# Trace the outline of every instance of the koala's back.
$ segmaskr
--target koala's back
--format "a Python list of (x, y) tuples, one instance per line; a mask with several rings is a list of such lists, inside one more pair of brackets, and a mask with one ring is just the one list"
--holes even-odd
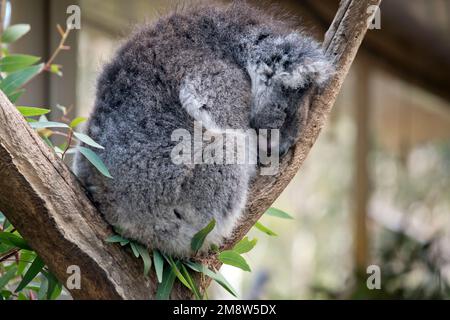
[(215, 125), (245, 129), (249, 127), (250, 81), (245, 71), (220, 51), (214, 51), (214, 46), (206, 45), (204, 35), (192, 33), (193, 23), (187, 15), (175, 15), (152, 26), (144, 27), (122, 46), (111, 63), (106, 66), (98, 82), (96, 104), (87, 126), (87, 134), (106, 148), (97, 152), (115, 179), (108, 179), (100, 175), (79, 153), (75, 161), (75, 172), (90, 192), (96, 205), (109, 223), (119, 228), (124, 236), (137, 240), (144, 244), (178, 256), (188, 256), (191, 237), (214, 218), (217, 222), (217, 226), (210, 239), (220, 239), (229, 234), (239, 214), (245, 200), (250, 172), (246, 166), (234, 165), (175, 165), (171, 158), (171, 153), (177, 142), (170, 139), (176, 129), (185, 129), (193, 135), (194, 119), (180, 102), (180, 90), (189, 78), (194, 89), (206, 91), (205, 104), (220, 106), (221, 110), (207, 110), (216, 114)]

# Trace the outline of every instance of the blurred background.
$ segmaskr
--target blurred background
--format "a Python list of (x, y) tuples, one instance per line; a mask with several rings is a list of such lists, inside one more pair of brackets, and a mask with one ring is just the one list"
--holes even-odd
[[(270, 237), (258, 231), (251, 231), (250, 237), (258, 237), (258, 246), (246, 256), (254, 272), (247, 273), (231, 267), (223, 267), (223, 272), (243, 298), (268, 299), (450, 298), (450, 0), (384, 0), (380, 12), (379, 27), (369, 31), (326, 126), (301, 170), (274, 205), (294, 216), (295, 220), (282, 220), (265, 216), (262, 222), (278, 233), (278, 237)], [(81, 9), (81, 29), (72, 33), (68, 42), (72, 49), (60, 55), (56, 63), (64, 65), (62, 78), (45, 74), (31, 83), (18, 105), (42, 106), (56, 108), (57, 104), (71, 107), (73, 115), (88, 116), (93, 104), (96, 80), (101, 69), (136, 24), (152, 21), (172, 10), (179, 1), (137, 0), (12, 0), (12, 23), (30, 23), (32, 32), (14, 46), (15, 51), (49, 58), (59, 40), (55, 24), (65, 25), (68, 5), (78, 4)], [(338, 0), (252, 1), (269, 12), (275, 10), (273, 6), (296, 17), (309, 32), (321, 40), (337, 9)], [(381, 290), (369, 290), (366, 284), (369, 265), (379, 266), (381, 273)], [(222, 290), (212, 286), (210, 298), (232, 298)]]

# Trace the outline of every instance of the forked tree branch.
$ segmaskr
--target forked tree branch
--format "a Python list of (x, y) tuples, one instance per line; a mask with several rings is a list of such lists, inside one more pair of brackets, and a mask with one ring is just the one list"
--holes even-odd
[[(65, 284), (68, 277), (67, 268), (72, 265), (80, 266), (81, 273), (81, 289), (69, 290), (75, 299), (150, 299), (154, 297), (156, 289), (156, 279), (152, 273), (148, 279), (143, 276), (141, 263), (129, 252), (116, 245), (106, 243), (105, 240), (113, 231), (101, 217), (86, 195), (83, 189), (67, 167), (41, 140), (6, 97), (0, 91), (0, 209), (39, 255), (61, 282)], [(291, 152), (282, 159), (279, 176), (259, 176), (253, 183), (244, 219), (231, 238), (226, 241), (225, 247), (229, 248), (242, 238), (284, 189), (302, 164), (324, 124), (367, 29), (368, 14), (366, 9), (371, 5), (378, 5), (381, 0), (343, 0), (330, 29), (325, 36), (324, 48), (334, 62), (336, 73), (329, 83), (321, 92), (311, 91), (304, 103), (302, 110), (308, 110), (308, 116), (299, 140)], [(180, 286), (176, 286), (172, 298), (189, 298), (191, 294)], [(213, 256), (206, 260), (211, 265), (220, 266)], [(203, 287), (209, 284), (205, 282)]]

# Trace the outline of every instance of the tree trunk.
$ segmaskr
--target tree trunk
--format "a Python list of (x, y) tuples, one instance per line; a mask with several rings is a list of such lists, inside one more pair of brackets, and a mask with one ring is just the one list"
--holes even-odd
[[(143, 276), (143, 268), (139, 260), (134, 258), (130, 252), (115, 244), (106, 243), (105, 239), (112, 234), (112, 230), (97, 211), (76, 179), (63, 162), (45, 145), (3, 93), (0, 93), (0, 209), (43, 260), (60, 281), (65, 284), (68, 277), (67, 268), (72, 265), (80, 266), (81, 273), (81, 289), (69, 290), (75, 299), (152, 299), (156, 290), (156, 279), (152, 272), (148, 279)], [(279, 174), (275, 176), (258, 176), (253, 183), (244, 218), (234, 232), (231, 238), (226, 241), (224, 248), (230, 248), (244, 236), (284, 189), (302, 164), (324, 124), (367, 29), (369, 16), (368, 9), (369, 5), (379, 5), (381, 0), (343, 0), (336, 16), (324, 39), (324, 49), (334, 63), (336, 72), (326, 87), (319, 92), (315, 88), (310, 91), (303, 103), (303, 108), (308, 116), (296, 146), (281, 160)], [(177, 284), (171, 298), (191, 298), (191, 293)], [(214, 256), (205, 257), (204, 262), (217, 267), (221, 265)], [(201, 284), (204, 290), (209, 284), (208, 280)]]

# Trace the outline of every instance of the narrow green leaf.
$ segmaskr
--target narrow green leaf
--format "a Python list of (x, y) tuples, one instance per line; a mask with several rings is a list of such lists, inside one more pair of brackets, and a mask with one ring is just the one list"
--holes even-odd
[(78, 149), (82, 155), (86, 157), (88, 161), (98, 169), (100, 173), (109, 178), (113, 178), (112, 177), (109, 171), (106, 167), (103, 162), (98, 156), (98, 155), (91, 150), (87, 148), (83, 147), (78, 147)]
[(194, 235), (194, 236), (191, 241), (191, 247), (194, 252), (197, 252), (202, 246), (207, 236), (214, 228), (216, 223), (215, 219), (213, 219), (207, 226)]
[(152, 265), (152, 261), (148, 251), (144, 246), (137, 244), (136, 245), (137, 249), (143, 261), (144, 267), (144, 275), (147, 276), (150, 270)]
[(164, 265), (164, 260), (159, 251), (155, 249), (154, 251), (153, 249), (153, 257), (155, 270), (159, 284), (160, 283), (162, 282)]
[(126, 241), (128, 239), (126, 239), (121, 236), (116, 234), (111, 236), (104, 240), (109, 243), (114, 243)]
[(87, 118), (83, 117), (78, 117), (73, 120), (72, 121), (69, 126), (72, 128), (74, 128), (81, 124), (82, 122), (83, 124), (86, 120), (87, 122)]
[(12, 104), (15, 104), (17, 101), (22, 95), (25, 91), (24, 89), (21, 89), (9, 94), (7, 94), (8, 98)]
[(254, 227), (270, 236), (278, 236), (278, 235), (267, 227), (260, 223), (261, 222), (256, 222), (254, 226)]
[(19, 106), (17, 108), (22, 115), (26, 117), (34, 116), (38, 116), (50, 113), (51, 111), (52, 110), (42, 108), (32, 107)]
[(17, 235), (7, 232), (0, 232), (0, 242), (1, 242), (26, 250), (32, 250), (28, 245), (24, 239)]
[(42, 270), (45, 265), (45, 264), (42, 259), (38, 256), (37, 256), (32, 263), (24, 276), (22, 280), (14, 292), (18, 292), (25, 288)]
[(10, 73), (23, 69), (30, 66), (34, 64), (40, 60), (40, 57), (28, 55), (10, 55), (3, 57), (0, 61), (0, 70), (1, 72)]
[(166, 257), (169, 264), (172, 268), (172, 270), (173, 272), (183, 285), (187, 286), (186, 287), (192, 291), (192, 289), (187, 281), (184, 277), (179, 270), (178, 265), (178, 261), (176, 264), (172, 257)]
[(188, 261), (184, 263), (194, 271), (202, 273), (215, 281), (220, 285), (227, 291), (235, 297), (237, 297), (237, 294), (233, 287), (229, 283), (223, 276), (223, 275), (218, 272), (215, 272), (204, 266), (199, 263), (191, 262), (192, 261)]
[(36, 257), (37, 256), (35, 252), (26, 250), (22, 250), (20, 253), (20, 259), (18, 265), (18, 274), (22, 274), (25, 270), (25, 269), (29, 264), (33, 262)]
[(294, 219), (294, 218), (285, 212), (281, 210), (271, 207), (264, 213), (267, 215), (268, 215), (284, 219)]
[(105, 148), (99, 144), (93, 140), (93, 139), (86, 135), (81, 133), (75, 132), (73, 133), (75, 137), (86, 144), (96, 148), (103, 149)]
[(1, 289), (7, 285), (16, 275), (17, 269), (16, 267), (13, 267), (10, 269), (4, 274), (0, 277), (0, 289)]
[(198, 287), (195, 282), (195, 281), (190, 274), (186, 268), (184, 264), (180, 263), (180, 268), (183, 275), (188, 282), (190, 287), (194, 294), (197, 300), (203, 300), (203, 298)]
[(233, 251), (237, 252), (239, 254), (247, 253), (253, 249), (257, 243), (257, 239), (256, 238), (250, 241), (248, 237), (245, 237), (234, 246)]
[(30, 25), (26, 24), (17, 24), (15, 25), (9, 26), (3, 33), (2, 37), (1, 38), (2, 42), (7, 44), (12, 43), (16, 41), (22, 37), (30, 31)]
[(140, 255), (139, 250), (137, 247), (137, 244), (133, 242), (130, 242), (130, 245), (134, 255), (137, 258), (139, 258)]
[(62, 286), (53, 273), (49, 272), (45, 272), (45, 277), (46, 277), (48, 281), (48, 285), (46, 298), (49, 300), (53, 300), (59, 297), (60, 294), (62, 290)]
[(251, 270), (245, 259), (242, 256), (235, 252), (230, 250), (226, 250), (226, 251), (221, 252), (218, 257), (219, 260), (225, 264), (227, 264), (241, 269), (245, 271), (251, 271)]
[(46, 121), (43, 122), (39, 121), (41, 122), (36, 122), (30, 123), (30, 126), (34, 129), (53, 128), (68, 128), (70, 127), (66, 124), (58, 122)]
[(10, 74), (0, 82), (0, 89), (8, 96), (13, 93), (42, 71), (44, 64), (40, 64), (38, 65), (32, 66)]
[(159, 300), (167, 300), (171, 297), (170, 296), (176, 276), (172, 270), (173, 269), (169, 266), (164, 269), (162, 282), (159, 284), (156, 295), (156, 299)]

